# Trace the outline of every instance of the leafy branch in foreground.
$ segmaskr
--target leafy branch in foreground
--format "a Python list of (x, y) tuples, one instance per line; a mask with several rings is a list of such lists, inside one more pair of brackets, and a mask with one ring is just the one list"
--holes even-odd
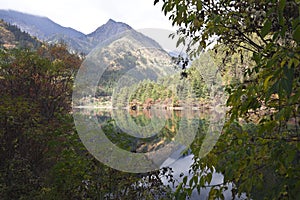
[[(180, 27), (177, 32), (180, 36), (178, 44), (186, 45), (188, 52), (192, 57), (199, 54), (199, 49), (208, 47), (212, 41), (219, 44), (213, 48), (219, 56), (218, 46), (223, 45), (227, 48), (224, 58), (239, 55), (241, 65), (246, 61), (252, 64), (243, 69), (243, 77), (226, 85), (229, 96), (227, 103), (229, 107), (228, 118), (222, 138), (218, 143), (215, 151), (208, 155), (209, 160), (201, 159), (207, 166), (215, 166), (217, 171), (221, 171), (225, 176), (225, 181), (234, 183), (233, 195), (245, 192), (251, 198), (259, 198), (276, 199), (280, 198), (291, 199), (299, 197), (299, 169), (300, 111), (299, 106), (300, 100), (300, 29), (299, 0), (265, 0), (231, 1), (223, 0), (219, 1), (183, 0), (155, 0), (154, 5), (162, 1), (162, 10), (174, 24)], [(220, 67), (220, 72), (225, 65), (232, 68), (237, 65), (228, 66), (228, 60), (224, 59), (224, 63)], [(195, 148), (193, 152), (196, 156), (199, 149)], [(195, 168), (205, 169), (196, 163)], [(261, 185), (268, 185), (268, 190), (264, 189)], [(211, 196), (222, 198), (222, 196), (215, 196), (216, 192)], [(197, 185), (204, 186), (203, 184), (195, 183)], [(245, 59), (246, 54), (250, 60)], [(196, 44), (200, 48), (194, 48)], [(254, 173), (258, 177), (253, 177)]]

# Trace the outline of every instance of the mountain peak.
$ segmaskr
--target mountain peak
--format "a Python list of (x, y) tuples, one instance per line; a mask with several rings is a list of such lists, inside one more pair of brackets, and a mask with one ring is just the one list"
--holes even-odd
[[(9, 10), (0, 10), (0, 19), (8, 23), (13, 24), (17, 26), (23, 31), (35, 36), (41, 40), (52, 43), (63, 41), (69, 46), (72, 51), (77, 51), (81, 52), (88, 53), (95, 47), (105, 41), (109, 39), (118, 35), (122, 35), (122, 33), (128, 32), (137, 40), (143, 41), (146, 45), (151, 44), (151, 45), (159, 48), (159, 45), (154, 41), (146, 37), (135, 31), (127, 24), (122, 22), (118, 22), (110, 18), (106, 23), (99, 27), (93, 32), (87, 35), (84, 34), (71, 28), (64, 27), (54, 22), (46, 17), (39, 16), (23, 13), (17, 11)], [(9, 42), (3, 41), (3, 45)], [(13, 38), (13, 34), (9, 35)], [(2, 38), (0, 34), (0, 41)], [(1, 40), (0, 43), (1, 46)]]
[(125, 23), (121, 22), (116, 22), (115, 20), (111, 19), (109, 19), (106, 24), (103, 25), (99, 27), (93, 32), (87, 35), (88, 37), (93, 38), (94, 42), (97, 43), (101, 42), (113, 36), (129, 30), (133, 30), (132, 27), (131, 27)]
[(113, 23), (117, 23), (115, 20), (111, 19), (109, 19), (106, 24)]

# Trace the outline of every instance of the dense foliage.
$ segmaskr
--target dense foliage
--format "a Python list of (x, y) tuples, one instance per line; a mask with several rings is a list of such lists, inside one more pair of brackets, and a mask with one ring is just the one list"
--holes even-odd
[[(178, 42), (187, 45), (188, 53), (193, 56), (197, 55), (202, 48), (206, 48), (212, 40), (218, 43), (214, 48), (217, 56), (222, 56), (224, 61), (219, 70), (233, 72), (237, 70), (242, 73), (238, 75), (236, 80), (228, 84), (227, 91), (230, 95), (227, 104), (230, 108), (228, 115), (228, 121), (223, 134), (214, 151), (207, 158), (197, 161), (193, 169), (202, 169), (200, 173), (195, 170), (195, 181), (191, 181), (189, 187), (202, 187), (210, 183), (210, 179), (204, 174), (206, 167), (220, 171), (225, 175), (224, 183), (214, 187), (211, 191), (211, 198), (222, 197), (222, 191), (229, 182), (234, 183), (234, 193), (241, 195), (244, 191), (249, 198), (258, 199), (295, 199), (299, 198), (300, 140), (300, 112), (299, 108), (300, 96), (300, 50), (299, 46), (300, 40), (300, 29), (299, 0), (232, 1), (222, 0), (218, 1), (184, 0), (162, 0), (162, 10), (174, 24), (179, 26), (178, 34), (181, 36)], [(186, 194), (191, 191), (182, 186), (178, 191)], [(225, 51), (218, 52), (219, 45), (223, 46)], [(199, 149), (193, 149), (196, 156)], [(237, 58), (237, 63), (232, 58), (233, 56)], [(155, 5), (160, 0), (154, 0)]]
[[(242, 196), (253, 199), (300, 199), (300, 193), (300, 88), (300, 19), (299, 0), (251, 0), (245, 1), (211, 0), (154, 0), (155, 4), (162, 1), (162, 10), (174, 24), (179, 26), (178, 34), (181, 36), (178, 42), (186, 45), (188, 53), (195, 57), (213, 41), (218, 43), (208, 53), (217, 60), (217, 69), (211, 70), (222, 73), (222, 83), (226, 85), (229, 96), (227, 103), (229, 108), (227, 121), (216, 147), (202, 159), (200, 149), (204, 134), (200, 130), (191, 147), (195, 161), (191, 167), (189, 176), (185, 176), (177, 186), (174, 198), (183, 199), (202, 188), (210, 188), (210, 199), (224, 198), (223, 191), (230, 189), (233, 197)], [(27, 47), (31, 49), (5, 49), (2, 41), (0, 54), (0, 199), (156, 199), (163, 197), (171, 199), (168, 189), (162, 185), (160, 177), (168, 173), (167, 169), (146, 174), (130, 174), (117, 171), (103, 165), (90, 155), (81, 143), (74, 126), (71, 114), (71, 95), (74, 76), (82, 61), (78, 55), (70, 54), (65, 45), (48, 46), (35, 41), (26, 34), (18, 31), (16, 27), (3, 24), (1, 33), (9, 33), (7, 38), (20, 41), (13, 43), (13, 47)], [(164, 102), (167, 98), (174, 107), (181, 95), (201, 102), (211, 87), (206, 86), (217, 78), (207, 67), (201, 68), (201, 72), (207, 71), (208, 82), (192, 67), (187, 70), (184, 64), (184, 72), (181, 77), (160, 80), (156, 83), (148, 80), (133, 86), (136, 90), (132, 96), (122, 97), (129, 94), (126, 89), (117, 96), (122, 100), (135, 101), (145, 104), (151, 100)], [(115, 121), (108, 121), (104, 128), (111, 140), (121, 147), (130, 151), (156, 149), (163, 139), (168, 142), (174, 135), (174, 131), (179, 127), (175, 125), (180, 118), (174, 117), (167, 120), (166, 125), (161, 134), (162, 138), (153, 137), (154, 141), (142, 140), (138, 141), (116, 128)], [(150, 119), (135, 113), (130, 113), (137, 116), (118, 122), (130, 128), (131, 123), (148, 124)], [(107, 96), (113, 93), (111, 79), (107, 79), (107, 88), (101, 88), (97, 95)], [(211, 184), (213, 172), (221, 172), (224, 176), (223, 183)], [(135, 63), (135, 57), (128, 55), (118, 62), (128, 67)], [(186, 90), (186, 83), (191, 85), (191, 90)], [(117, 117), (122, 118), (122, 113), (116, 113)], [(114, 74), (117, 78), (123, 74)], [(139, 148), (132, 149), (132, 145)]]
[[(18, 49), (0, 49), (0, 56), (0, 165), (0, 199), (121, 199), (136, 199), (142, 196), (152, 200), (159, 195), (166, 196), (168, 190), (163, 187), (159, 178), (160, 172), (155, 172), (147, 174), (130, 174), (116, 171), (102, 164), (89, 154), (81, 142), (75, 129), (71, 113), (71, 95), (74, 76), (82, 60), (76, 55), (70, 54), (65, 45), (44, 46), (36, 50)], [(154, 189), (148, 192), (148, 187)]]
[[(138, 105), (142, 108), (146, 108), (147, 105), (154, 104), (156, 108), (193, 107), (201, 108), (204, 104), (209, 104), (209, 89), (210, 87), (207, 80), (214, 77), (214, 70), (209, 69), (201, 69), (200, 64), (197, 63), (197, 59), (185, 72), (188, 77), (183, 79), (181, 73), (176, 73), (171, 76), (160, 77), (157, 81), (153, 80), (146, 79), (134, 84), (129, 87), (124, 86), (118, 90), (117, 95), (114, 96), (113, 101), (113, 105), (117, 107), (125, 107), (129, 104), (134, 104)], [(204, 80), (203, 76), (205, 70), (207, 71), (206, 75)], [(208, 75), (207, 74), (211, 74), (211, 77)]]

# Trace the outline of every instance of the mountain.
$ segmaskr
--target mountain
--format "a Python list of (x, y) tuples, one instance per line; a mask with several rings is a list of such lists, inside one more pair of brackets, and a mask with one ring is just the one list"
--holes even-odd
[(81, 101), (88, 96), (94, 96), (98, 99), (105, 98), (111, 95), (113, 106), (117, 106), (126, 107), (129, 99), (129, 97), (125, 95), (120, 95), (125, 88), (131, 88), (131, 92), (135, 91), (134, 85), (144, 80), (149, 80), (158, 81), (160, 78), (169, 76), (176, 73), (172, 60), (168, 53), (161, 48), (159, 44), (152, 39), (132, 29), (110, 37), (102, 42), (88, 54), (77, 74), (77, 78), (75, 83), (76, 87), (73, 93), (74, 106), (85, 105), (92, 101), (87, 102)]
[(0, 18), (6, 22), (12, 25), (16, 25), (18, 27), (23, 31), (28, 33), (33, 36), (37, 37), (39, 39), (48, 43), (52, 43), (65, 42), (69, 46), (70, 50), (78, 52), (88, 53), (91, 48), (91, 46), (87, 40), (86, 35), (74, 29), (68, 27), (64, 27), (54, 22), (48, 18), (24, 13), (16, 11), (10, 10), (0, 10)]
[(41, 46), (41, 42), (27, 33), (20, 30), (17, 26), (8, 24), (2, 20), (0, 20), (0, 48), (13, 48), (17, 47), (26, 48), (36, 48), (39, 46)]
[(84, 37), (84, 34), (71, 28), (64, 27), (54, 22), (48, 18), (24, 13), (11, 10), (0, 10), (0, 18), (4, 20), (5, 22), (18, 26), (21, 30), (26, 32), (42, 40), (46, 40), (56, 34), (67, 35), (71, 37)]
[(74, 29), (62, 26), (54, 22), (48, 18), (24, 13), (11, 10), (0, 10), (0, 19), (2, 19), (6, 22), (10, 24), (15, 25), (22, 30), (39, 39), (48, 43), (55, 43), (62, 42), (66, 43), (71, 51), (75, 52), (79, 52), (87, 54), (94, 48), (101, 43), (108, 39), (125, 31), (129, 31), (133, 30), (130, 26), (124, 23), (115, 21), (110, 19), (103, 25), (98, 28), (93, 32), (86, 35)]
[(84, 64), (89, 62), (95, 65), (86, 76), (90, 79), (83, 83), (88, 85), (91, 79), (97, 75), (103, 70), (102, 78), (98, 83), (97, 96), (110, 96), (115, 92), (122, 89), (123, 86), (127, 86), (131, 84), (136, 83), (144, 79), (156, 80), (162, 76), (170, 75), (173, 68), (171, 67), (169, 54), (163, 50), (159, 44), (154, 40), (136, 31), (126, 24), (121, 22), (117, 22), (111, 19), (91, 33), (86, 35), (73, 29), (60, 26), (46, 17), (42, 17), (21, 13), (14, 11), (0, 10), (0, 18), (8, 22), (17, 26), (22, 30), (27, 32), (46, 42), (51, 43), (63, 42), (67, 44), (70, 50), (88, 54)]
[(122, 32), (132, 30), (132, 28), (128, 25), (124, 23), (120, 22), (117, 22), (111, 19), (109, 19), (106, 24), (103, 25), (98, 28), (93, 32), (87, 35), (87, 36), (95, 45), (96, 43), (98, 44), (102, 42), (115, 35), (122, 33)]

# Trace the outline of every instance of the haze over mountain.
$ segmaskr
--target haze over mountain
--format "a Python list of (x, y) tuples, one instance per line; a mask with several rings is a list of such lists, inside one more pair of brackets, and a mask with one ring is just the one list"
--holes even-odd
[[(86, 35), (72, 28), (62, 26), (54, 22), (46, 17), (37, 16), (16, 11), (10, 10), (0, 10), (0, 19), (2, 19), (6, 22), (17, 26), (22, 30), (39, 39), (48, 43), (54, 43), (63, 42), (67, 44), (71, 51), (79, 52), (87, 54), (88, 53), (99, 44), (113, 36), (117, 35), (125, 31), (134, 31), (130, 26), (126, 24), (121, 22), (117, 22), (111, 19), (109, 19), (107, 23), (101, 26), (91, 33)], [(145, 39), (148, 37), (144, 36), (144, 38), (139, 39)], [(154, 45), (158, 44), (154, 41)]]
[(68, 35), (71, 37), (80, 37), (84, 36), (84, 34), (71, 28), (64, 27), (54, 22), (48, 18), (44, 17), (27, 14), (21, 12), (10, 10), (0, 10), (0, 18), (7, 22), (8, 23), (18, 26), (22, 30), (30, 34), (31, 35), (35, 36), (42, 40), (46, 40), (50, 37), (56, 34), (63, 34)]

